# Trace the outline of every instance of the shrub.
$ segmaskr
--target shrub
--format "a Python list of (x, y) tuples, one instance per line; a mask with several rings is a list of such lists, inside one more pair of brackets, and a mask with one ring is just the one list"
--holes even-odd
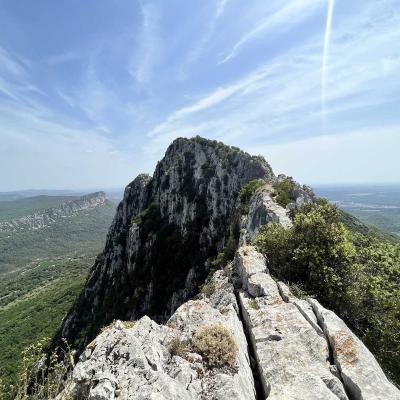
[(205, 296), (209, 297), (215, 292), (216, 288), (216, 286), (214, 282), (210, 281), (206, 281), (201, 288), (201, 294), (202, 292)]
[(20, 371), (16, 388), (15, 400), (46, 400), (55, 398), (65, 387), (66, 380), (69, 376), (74, 366), (74, 356), (67, 342), (63, 340), (65, 348), (59, 348), (52, 353), (48, 358), (44, 350), (44, 346), (48, 339), (44, 339), (36, 344), (27, 347), (22, 353), (23, 357)]
[(169, 352), (173, 355), (179, 356), (183, 358), (187, 352), (190, 352), (190, 343), (186, 340), (182, 340), (179, 338), (175, 338), (173, 339), (172, 339), (168, 346)]
[(281, 181), (274, 184), (274, 188), (275, 192), (274, 194), (275, 200), (278, 204), (285, 208), (291, 202), (295, 201), (295, 194), (296, 184), (292, 178), (288, 177)]
[(376, 356), (386, 371), (394, 381), (400, 383), (400, 365), (397, 361), (400, 357), (400, 290), (400, 245), (351, 231), (343, 224), (340, 210), (326, 202), (320, 200), (314, 204), (304, 206), (293, 212), (293, 228), (285, 229), (279, 225), (270, 225), (262, 229), (253, 243), (267, 258), (271, 272), (281, 280), (289, 281), (291, 288), (298, 288), (297, 295), (306, 293), (317, 298), (326, 306), (334, 310), (360, 337)]
[(250, 299), (248, 302), (249, 307), (255, 310), (258, 310), (260, 308), (256, 300), (254, 299)]
[(238, 349), (236, 342), (230, 331), (221, 324), (215, 324), (213, 325), (207, 325), (199, 328), (195, 334), (194, 341), (194, 347), (198, 353), (202, 355), (207, 363), (211, 368), (216, 367), (222, 367), (226, 366), (230, 367), (234, 367)]
[(241, 204), (241, 210), (242, 214), (244, 214), (248, 212), (248, 204), (253, 194), (254, 194), (256, 190), (265, 184), (266, 183), (262, 180), (260, 179), (256, 179), (249, 182), (241, 188), (239, 195), (240, 200)]

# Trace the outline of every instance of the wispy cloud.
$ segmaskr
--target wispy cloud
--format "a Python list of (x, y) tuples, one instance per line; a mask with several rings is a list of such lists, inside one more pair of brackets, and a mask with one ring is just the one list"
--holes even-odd
[(321, 0), (295, 0), (290, 2), (272, 14), (267, 16), (259, 21), (252, 29), (245, 33), (243, 35), (234, 45), (230, 51), (218, 64), (222, 64), (227, 62), (237, 56), (242, 48), (251, 41), (261, 37), (266, 38), (272, 31), (276, 36), (277, 32), (282, 33), (293, 28), (295, 24), (305, 19), (314, 13), (324, 2)]
[[(29, 165), (37, 162), (43, 169), (34, 171), (45, 178), (45, 168), (53, 172), (52, 183), (58, 174), (72, 184), (65, 171), (85, 169), (81, 182), (119, 175), (124, 182), (132, 178), (138, 168), (150, 170), (171, 140), (178, 136), (203, 135), (243, 147), (259, 152), (271, 151), (273, 164), (289, 173), (296, 167), (286, 154), (290, 154), (300, 164), (311, 165), (312, 150), (306, 151), (308, 145), (330, 158), (327, 146), (354, 149), (357, 139), (378, 148), (378, 136), (395, 148), (400, 120), (397, 112), (400, 99), (400, 52), (395, 44), (400, 42), (400, 11), (395, 0), (353, 0), (349, 6), (337, 1), (333, 21), (325, 87), (327, 126), (325, 140), (321, 122), (321, 70), (327, 0), (255, 1), (246, 5), (228, 0), (213, 0), (184, 7), (176, 3), (143, 0), (127, 5), (118, 1), (101, 24), (102, 40), (90, 24), (77, 37), (55, 55), (53, 39), (47, 49), (44, 43), (32, 58), (24, 59), (21, 55), (34, 54), (28, 41), (26, 54), (7, 46), (0, 47), (0, 162), (6, 166), (14, 158), (23, 171), (14, 179), (20, 186), (32, 176)], [(123, 12), (128, 23), (119, 25), (113, 12)], [(46, 161), (46, 152), (58, 155), (60, 160), (52, 156)], [(178, 6), (182, 14), (178, 25), (176, 11)], [(83, 42), (90, 51), (80, 51)], [(307, 155), (307, 161), (302, 160), (302, 151)], [(261, 47), (263, 52), (249, 51)], [(220, 66), (214, 65), (221, 58)]]
[(129, 67), (129, 71), (136, 81), (142, 84), (146, 83), (151, 79), (153, 66), (157, 59), (161, 50), (159, 42), (160, 42), (160, 38), (158, 30), (158, 25), (160, 17), (159, 10), (156, 5), (149, 2), (140, 1), (139, 4), (142, 17), (142, 25), (137, 44), (138, 47), (131, 59), (131, 63)]
[(212, 38), (215, 33), (217, 26), (218, 21), (222, 16), (230, 0), (217, 0), (215, 4), (214, 12), (213, 13), (208, 21), (207, 26), (205, 31), (198, 42), (194, 44), (193, 48), (189, 52), (183, 64), (180, 74), (183, 79), (188, 79), (188, 74), (187, 69), (197, 61), (204, 51), (207, 45)]
[[(160, 142), (160, 136), (170, 137), (175, 132), (185, 133), (189, 136), (199, 131), (221, 139), (243, 144), (250, 139), (259, 142), (279, 143), (297, 139), (302, 136), (313, 136), (321, 134), (320, 85), (323, 32), (319, 41), (312, 40), (278, 55), (263, 66), (250, 73), (244, 78), (230, 84), (214, 90), (193, 103), (178, 109), (150, 131), (149, 136)], [(333, 31), (330, 62), (328, 66), (329, 76), (326, 85), (326, 94), (328, 125), (328, 133), (332, 134), (341, 129), (352, 126), (357, 127), (365, 121), (354, 119), (355, 115), (372, 106), (378, 109), (382, 105), (398, 98), (400, 83), (396, 77), (399, 66), (399, 54), (392, 44), (400, 40), (400, 26), (396, 14), (386, 18), (375, 18), (382, 10), (383, 5), (368, 6), (357, 19), (349, 18)], [(333, 124), (328, 122), (340, 115), (344, 115)], [(392, 85), (387, 86), (388, 78)], [(348, 113), (353, 113), (349, 119)]]

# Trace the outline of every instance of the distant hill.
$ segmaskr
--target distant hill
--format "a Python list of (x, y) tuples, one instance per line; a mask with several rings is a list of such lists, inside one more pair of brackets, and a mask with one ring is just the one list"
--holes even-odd
[(98, 192), (93, 194), (79, 197), (71, 196), (41, 196), (0, 203), (0, 274), (21, 267), (30, 262), (37, 259), (74, 254), (91, 249), (91, 251), (99, 251), (104, 243), (106, 233), (114, 215), (116, 204), (106, 199), (104, 192)]
[[(14, 380), (21, 361), (21, 353), (24, 348), (44, 338), (53, 336), (60, 323), (62, 318), (74, 302), (84, 283), (89, 269), (93, 264), (105, 241), (107, 232), (115, 213), (116, 203), (107, 199), (104, 191), (82, 196), (59, 194), (57, 196), (41, 195), (12, 200), (10, 195), (8, 201), (0, 201), (0, 381), (10, 383)], [(10, 393), (2, 393), (0, 387), (0, 398), (14, 398)]]

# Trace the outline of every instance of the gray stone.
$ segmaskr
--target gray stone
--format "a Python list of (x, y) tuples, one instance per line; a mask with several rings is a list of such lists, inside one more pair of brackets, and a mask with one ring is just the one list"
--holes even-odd
[(251, 243), (252, 239), (256, 236), (259, 231), (260, 227), (270, 223), (276, 223), (288, 228), (292, 226), (292, 223), (288, 215), (288, 211), (276, 203), (271, 196), (273, 189), (270, 184), (266, 184), (253, 195), (250, 201), (248, 214), (246, 218), (244, 226), (246, 230), (245, 243)]
[(337, 315), (333, 312), (324, 308), (315, 299), (308, 299), (311, 305), (323, 330), (329, 341), (333, 351), (334, 360), (339, 370), (345, 386), (352, 399), (359, 400), (400, 400), (400, 392), (394, 385), (389, 382), (375, 358), (366, 347)]
[[(163, 400), (182, 399), (212, 399), (219, 400), (238, 399), (255, 399), (254, 382), (250, 365), (248, 346), (241, 322), (238, 317), (235, 297), (230, 297), (232, 303), (226, 304), (219, 302), (217, 308), (212, 305), (215, 300), (207, 299), (186, 302), (178, 309), (165, 325), (158, 325), (147, 317), (142, 317), (138, 322), (126, 324), (118, 320), (101, 333), (82, 355), (64, 392), (58, 396), (58, 400), (79, 399), (82, 393), (86, 393), (89, 399), (97, 400), (110, 399), (159, 399)], [(198, 328), (210, 324), (221, 324), (231, 331), (239, 348), (234, 369), (220, 368), (208, 369), (203, 362), (202, 357), (194, 352), (189, 352), (183, 357), (170, 353), (170, 344), (173, 339), (190, 340)], [(228, 283), (225, 275), (219, 271), (213, 278), (219, 286), (213, 296), (223, 298), (233, 293), (233, 286)]]

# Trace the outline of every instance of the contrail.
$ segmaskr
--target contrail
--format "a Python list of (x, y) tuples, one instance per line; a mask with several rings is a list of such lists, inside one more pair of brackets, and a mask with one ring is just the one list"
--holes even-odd
[(330, 42), (332, 26), (333, 16), (334, 10), (335, 0), (329, 0), (328, 8), (326, 25), (324, 41), (323, 58), (322, 62), (321, 81), (321, 105), (322, 113), (323, 133), (327, 132), (326, 131), (326, 97), (327, 75), (327, 68)]

